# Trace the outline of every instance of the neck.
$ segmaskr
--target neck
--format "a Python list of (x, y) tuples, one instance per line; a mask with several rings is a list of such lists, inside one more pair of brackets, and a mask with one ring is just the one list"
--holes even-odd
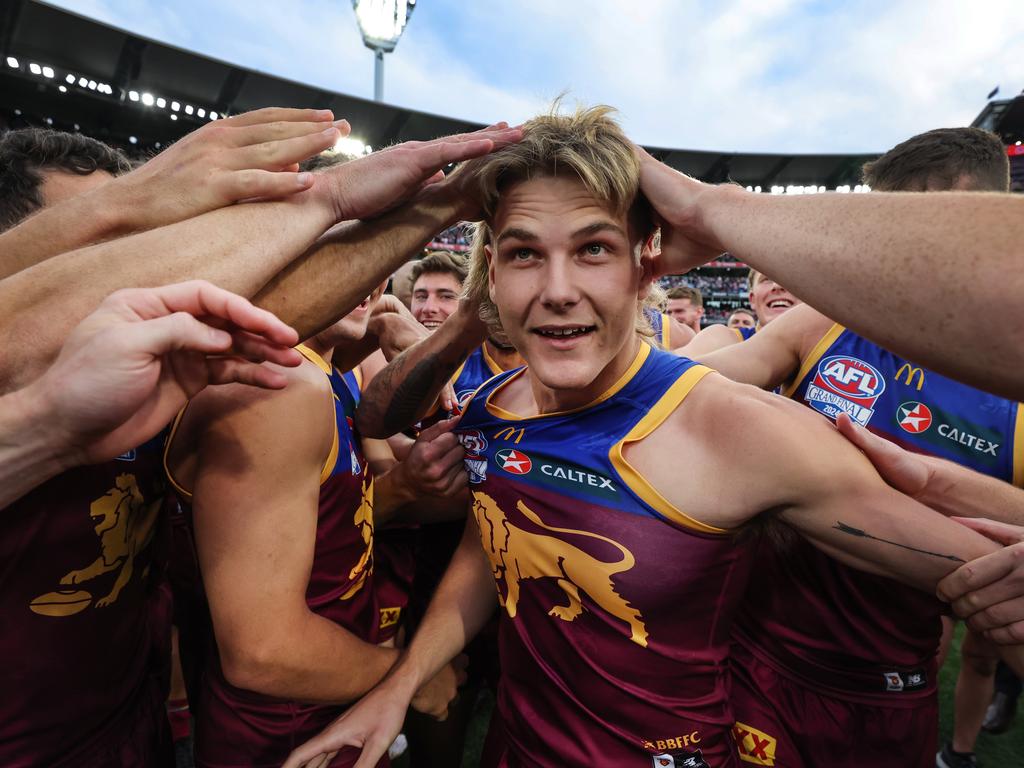
[(527, 370), (533, 397), (538, 414), (550, 413), (576, 409), (587, 406), (599, 398), (615, 385), (633, 363), (640, 349), (641, 340), (638, 334), (632, 333), (629, 340), (620, 351), (596, 377), (590, 384), (584, 387), (568, 390), (557, 390), (546, 387)]
[(328, 363), (332, 362), (334, 347), (327, 344), (322, 341), (319, 336), (313, 336), (302, 343), (308, 348), (317, 354)]
[(485, 351), (498, 366), (501, 370), (506, 371), (523, 366), (525, 362), (514, 346), (509, 345), (508, 347), (496, 345), (490, 338), (484, 342)]

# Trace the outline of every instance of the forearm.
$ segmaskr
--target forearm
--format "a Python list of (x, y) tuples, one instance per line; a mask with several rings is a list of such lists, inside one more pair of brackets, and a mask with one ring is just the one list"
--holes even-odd
[(0, 397), (0, 510), (6, 507), (34, 488), (65, 469), (64, 452), (54, 439), (54, 431), (45, 427), (45, 414), (41, 409), (39, 401), (31, 387)]
[(473, 350), (484, 342), (485, 332), (478, 318), (466, 317), (460, 308), (429, 336), (397, 357), (373, 379), (363, 395), (356, 413), (357, 425), (362, 433), (375, 437), (388, 437), (406, 428), (428, 413), (445, 385)]
[(304, 616), (272, 623), (287, 628), (288, 633), (250, 639), (249, 647), (242, 647), (232, 652), (229, 644), (224, 644), (221, 656), (225, 676), (233, 685), (266, 695), (289, 700), (345, 704), (358, 699), (382, 680), (397, 660), (399, 651), (364, 642), (347, 630), (324, 617), (306, 611)]
[(464, 205), (443, 191), (424, 191), (412, 202), (373, 220), (348, 222), (324, 237), (267, 284), (255, 297), (256, 304), (272, 312), (297, 330), (302, 338), (307, 338), (329, 326), (354, 308), (401, 264), (417, 253), (438, 232), (460, 218)]
[(932, 457), (919, 457), (929, 469), (928, 481), (923, 491), (915, 497), (925, 505), (945, 515), (986, 518), (1014, 525), (1024, 526), (1024, 490), (1007, 483), (953, 463)]
[(70, 198), (54, 206), (44, 208), (0, 236), (0, 250), (4, 257), (0, 264), (0, 280), (55, 256), (125, 234), (135, 229), (132, 217), (133, 206), (123, 199), (119, 184), (115, 181), (104, 186)]
[(709, 240), (772, 277), (821, 312), (888, 349), (939, 372), (1013, 399), (1024, 399), (1024, 328), (1018, 323), (992, 323), (979, 335), (975, 326), (946, 311), (949, 290), (971, 274), (971, 305), (1020, 316), (1024, 310), (1024, 271), (1005, 267), (1020, 260), (1024, 246), (1024, 201), (1017, 196), (981, 193), (871, 194), (796, 196), (759, 195), (719, 186), (703, 206), (700, 228)]
[(301, 194), (284, 201), (252, 203), (220, 209), (186, 221), (56, 256), (0, 282), (0, 340), (6, 353), (0, 365), (0, 391), (9, 391), (40, 374), (56, 355), (71, 328), (112, 292), (121, 288), (155, 286), (201, 278), (246, 297), (251, 297), (275, 274), (306, 249), (332, 222), (330, 209)]
[(460, 652), (481, 629), (493, 613), (496, 606), (496, 595), (490, 566), (481, 547), (476, 521), (469, 517), (463, 537), (431, 601), (427, 611), (409, 647), (395, 666), (392, 677), (410, 696)]
[(1000, 549), (999, 544), (938, 514), (888, 486), (862, 489), (844, 495), (846, 499), (833, 503), (826, 501), (815, 508), (793, 509), (783, 513), (782, 517), (822, 550), (851, 566), (895, 579), (928, 592), (934, 592), (939, 581), (964, 563)]

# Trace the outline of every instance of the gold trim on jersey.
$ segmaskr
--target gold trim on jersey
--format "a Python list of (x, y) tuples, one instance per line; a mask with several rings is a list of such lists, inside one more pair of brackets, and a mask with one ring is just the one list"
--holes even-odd
[(744, 341), (744, 338), (742, 333), (740, 329), (738, 328), (730, 328), (737, 336), (740, 341)]
[(352, 371), (357, 385), (358, 391), (362, 394), (364, 383), (363, 378), (363, 374), (362, 370), (360, 366), (356, 366)]
[(1014, 429), (1012, 463), (1012, 481), (1015, 486), (1024, 488), (1024, 407), (1021, 403), (1017, 403), (1016, 408), (1015, 425)]
[(676, 507), (648, 482), (646, 478), (625, 459), (623, 452), (626, 445), (637, 442), (647, 437), (675, 411), (697, 383), (714, 370), (702, 365), (694, 365), (681, 376), (649, 410), (645, 416), (619, 441), (609, 449), (609, 459), (624, 482), (650, 507), (669, 520), (690, 529), (709, 534), (728, 534), (729, 530), (706, 524), (689, 516)]
[(781, 393), (785, 397), (790, 398), (807, 375), (831, 346), (846, 329), (841, 325), (835, 322), (817, 343), (806, 358), (802, 360), (798, 373), (784, 388)]
[(492, 398), (500, 391), (527, 371), (527, 367), (522, 368), (496, 387), (488, 396), (484, 405), (490, 414), (507, 421), (525, 421), (556, 416), (572, 414), (595, 406), (617, 394), (636, 374), (640, 370), (653, 348), (649, 344), (641, 342), (637, 353), (633, 361), (627, 369), (613, 385), (597, 398), (587, 404), (567, 410), (538, 414), (531, 416), (522, 416), (506, 410), (492, 403)]
[(504, 372), (504, 370), (493, 358), (488, 351), (486, 340), (481, 346), (482, 357), (489, 370), (491, 371), (491, 379), (492, 377)]
[(671, 329), (671, 316), (661, 312), (662, 323), (661, 343), (664, 349), (668, 350), (671, 349), (670, 343)]
[[(332, 389), (331, 396), (332, 416), (334, 416), (332, 445), (324, 465), (321, 471), (319, 484), (322, 485), (330, 476), (337, 461), (339, 450), (339, 436), (337, 426), (334, 402), (337, 398)], [(318, 354), (304, 344), (300, 343), (294, 348), (329, 377), (331, 376), (332, 366)]]

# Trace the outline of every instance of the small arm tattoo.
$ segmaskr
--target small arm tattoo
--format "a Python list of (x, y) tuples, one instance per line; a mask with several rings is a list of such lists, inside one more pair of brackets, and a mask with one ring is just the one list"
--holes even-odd
[(869, 539), (919, 553), (959, 563), (966, 562), (962, 559), (954, 555), (937, 553), (896, 542), (880, 538), (872, 535), (863, 530), (848, 525), (838, 520), (837, 523), (833, 528), (843, 533), (853, 536)]

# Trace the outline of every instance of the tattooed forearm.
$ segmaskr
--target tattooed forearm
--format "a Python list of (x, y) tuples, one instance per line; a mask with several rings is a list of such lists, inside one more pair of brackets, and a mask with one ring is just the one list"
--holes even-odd
[(904, 544), (880, 538), (872, 535), (863, 530), (848, 525), (840, 521), (832, 528), (843, 533), (853, 536), (869, 539), (901, 548), (918, 553), (960, 563), (966, 562), (962, 559), (954, 555), (937, 553), (922, 549), (917, 548)]

